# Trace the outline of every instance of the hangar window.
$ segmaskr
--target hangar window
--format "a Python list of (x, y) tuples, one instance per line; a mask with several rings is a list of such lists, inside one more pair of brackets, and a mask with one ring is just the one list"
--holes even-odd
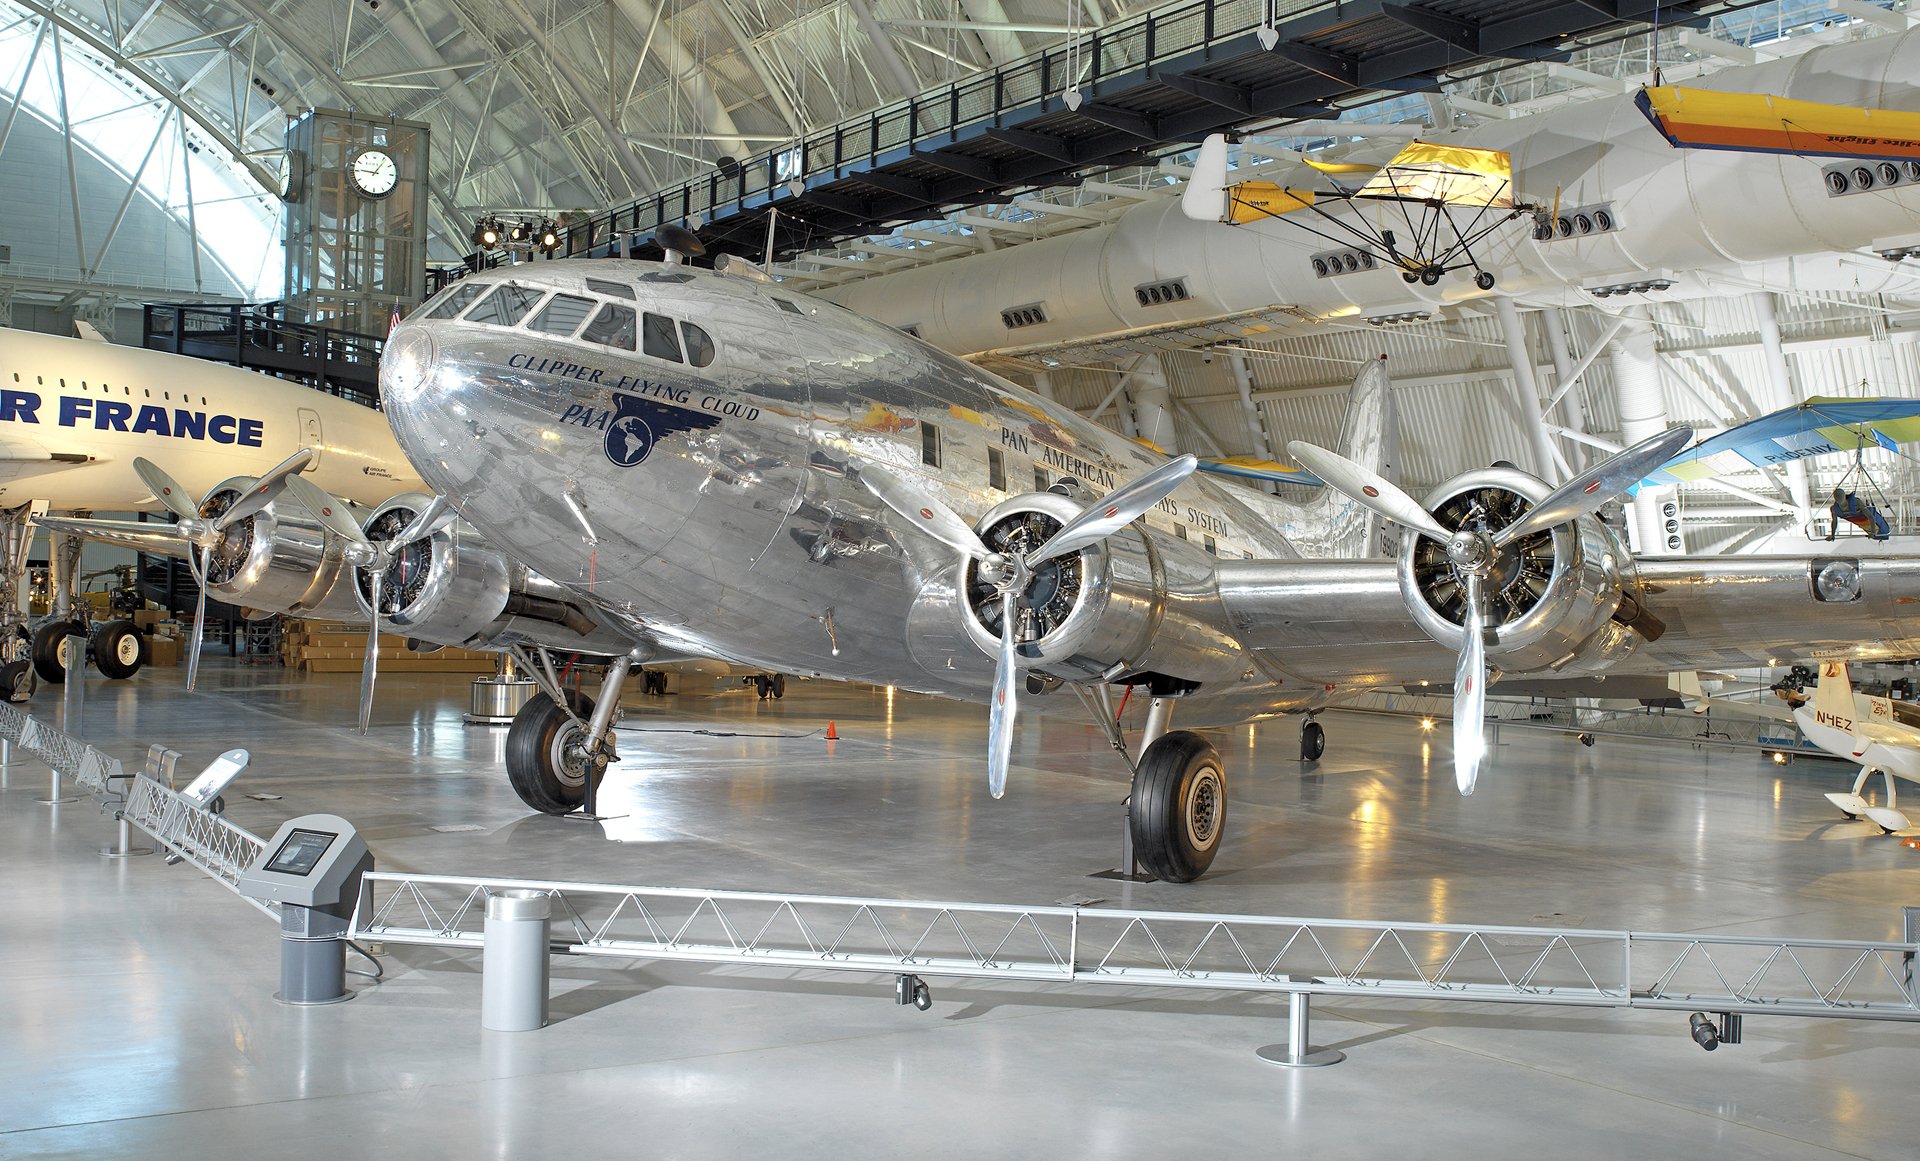
[(632, 286), (628, 284), (617, 283), (591, 278), (586, 278), (585, 283), (588, 290), (611, 297), (617, 297), (631, 300), (635, 298)]
[(680, 325), (685, 339), (685, 346), (688, 362), (695, 367), (706, 367), (714, 361), (715, 348), (709, 334), (693, 323), (683, 321)]
[(635, 348), (635, 333), (636, 315), (632, 308), (610, 304), (604, 307), (582, 333), (581, 338), (588, 342), (631, 351)]
[(571, 337), (592, 311), (596, 303), (586, 298), (563, 294), (558, 294), (548, 301), (527, 325), (530, 330), (565, 337)]
[(462, 282), (445, 292), (439, 302), (426, 311), (425, 317), (431, 319), (449, 319), (456, 316), (469, 305), (486, 287), (482, 284), (477, 284)]
[(464, 321), (507, 327), (512, 326), (526, 316), (541, 296), (539, 291), (504, 283), (484, 298), (466, 314)]
[(649, 312), (643, 315), (642, 341), (644, 354), (676, 363), (683, 361), (673, 319)]
[(1002, 491), (1007, 490), (1007, 483), (1004, 454), (999, 448), (989, 448), (988, 453), (989, 479), (990, 487)]
[(939, 428), (932, 424), (921, 422), (922, 459), (924, 464), (936, 468), (940, 466), (941, 450)]

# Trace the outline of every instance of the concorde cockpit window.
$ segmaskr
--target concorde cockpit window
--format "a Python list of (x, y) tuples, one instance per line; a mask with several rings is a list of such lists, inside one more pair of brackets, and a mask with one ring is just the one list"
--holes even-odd
[(588, 290), (610, 297), (615, 297), (633, 300), (635, 296), (631, 284), (617, 283), (591, 278), (586, 278), (585, 283)]
[(713, 362), (715, 355), (715, 347), (708, 333), (695, 324), (683, 321), (680, 325), (685, 339), (685, 346), (688, 363), (697, 368), (704, 368)]
[(542, 295), (542, 291), (510, 284), (502, 284), (470, 310), (463, 320), (469, 322), (509, 327), (515, 324), (529, 312)]
[(642, 334), (643, 351), (646, 355), (677, 363), (683, 362), (673, 320), (650, 312), (644, 314)]
[(589, 316), (597, 304), (591, 299), (564, 294), (557, 294), (544, 305), (528, 324), (528, 329), (563, 337), (570, 337)]
[(631, 351), (635, 348), (635, 335), (636, 313), (632, 308), (608, 303), (582, 333), (581, 338), (589, 342)]
[(431, 305), (423, 317), (430, 319), (452, 319), (473, 302), (476, 297), (487, 287), (483, 284), (462, 282), (448, 289), (443, 295), (437, 304)]

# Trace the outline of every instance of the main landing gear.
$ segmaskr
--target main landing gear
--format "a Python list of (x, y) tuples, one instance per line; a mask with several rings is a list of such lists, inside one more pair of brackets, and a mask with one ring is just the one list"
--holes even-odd
[[(1896, 807), (1896, 789), (1892, 772), (1872, 766), (1862, 766), (1850, 793), (1831, 792), (1824, 795), (1850, 819), (1866, 818), (1889, 833), (1910, 829), (1912, 824), (1906, 815)], [(1886, 793), (1884, 806), (1876, 807), (1867, 803), (1861, 793), (1869, 779), (1876, 772), (1883, 776)]]
[[(42, 682), (64, 684), (70, 660), (65, 656), (67, 637), (76, 635), (88, 638), (87, 652), (102, 675), (115, 680), (130, 678), (149, 662), (150, 652), (146, 639), (131, 619), (119, 618), (94, 623), (76, 598), (82, 578), (78, 571), (81, 543), (76, 537), (55, 537), (50, 556), (55, 612), (29, 633), (18, 611), (18, 582), (25, 576), (25, 544), (31, 540), (30, 517), (45, 505), (17, 507), (0, 514), (5, 553), (0, 580), (0, 691), (10, 701), (23, 701), (32, 695), (32, 682), (22, 682), (21, 675), (29, 671)], [(114, 595), (114, 610), (131, 607), (120, 602), (121, 593), (132, 593), (130, 582)]]
[[(1143, 732), (1138, 760), (1128, 760), (1134, 772), (1127, 804), (1127, 828), (1120, 868), (1094, 877), (1190, 883), (1206, 872), (1219, 848), (1226, 822), (1227, 790), (1224, 765), (1215, 747), (1195, 732), (1169, 730), (1175, 698), (1153, 697)], [(1088, 690), (1076, 685), (1070, 686), (1107, 735), (1110, 744), (1125, 758), (1128, 753), (1105, 685)]]
[(536, 650), (537, 660), (517, 649), (512, 652), (521, 672), (529, 674), (541, 689), (516, 714), (507, 734), (505, 759), (510, 784), (525, 805), (544, 814), (564, 815), (583, 808), (588, 816), (594, 815), (596, 791), (610, 763), (618, 760), (611, 724), (617, 715), (621, 691), (629, 671), (640, 672), (621, 657), (609, 661), (597, 699), (561, 687), (546, 650)]

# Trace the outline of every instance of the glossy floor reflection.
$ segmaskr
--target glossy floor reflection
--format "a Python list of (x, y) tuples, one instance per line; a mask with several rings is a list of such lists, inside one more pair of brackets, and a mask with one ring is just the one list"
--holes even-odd
[[(1321, 1000), (1313, 1039), (1348, 1051), (1338, 1067), (1290, 1074), (1252, 1055), (1285, 1035), (1284, 1000), (1091, 988), (1017, 988), (935, 980), (932, 1012), (894, 1006), (889, 979), (556, 959), (552, 1025), (532, 1034), (480, 1030), (478, 955), (398, 947), (353, 1003), (307, 1010), (279, 1006), (273, 925), (188, 867), (100, 858), (113, 826), (90, 801), (44, 807), (45, 767), (17, 763), (0, 798), (7, 892), (0, 896), (0, 1157), (1075, 1157), (1260, 1156), (1407, 1157), (1912, 1157), (1911, 1066), (1920, 1028), (1748, 1018), (1745, 1043), (1705, 1055), (1687, 1039), (1685, 1015)], [(238, 744), (255, 762), (227, 796), (233, 818), (261, 835), (299, 812), (334, 811), (358, 823), (384, 868), (634, 883), (1045, 904), (1080, 895), (1141, 908), (1669, 930), (1775, 931), (1859, 938), (1897, 937), (1902, 903), (1920, 903), (1920, 853), (1836, 818), (1820, 792), (1844, 787), (1852, 772), (1822, 760), (1775, 767), (1752, 753), (1505, 731), (1469, 800), (1455, 794), (1445, 741), (1393, 718), (1329, 715), (1327, 757), (1303, 769), (1292, 722), (1214, 732), (1233, 781), (1227, 844), (1209, 877), (1189, 887), (1088, 880), (1118, 858), (1124, 777), (1102, 741), (1074, 718), (1024, 718), (1007, 798), (988, 798), (982, 754), (985, 709), (802, 681), (770, 704), (737, 687), (635, 701), (596, 824), (527, 815), (498, 772), (505, 732), (465, 725), (466, 678), (384, 676), (373, 733), (349, 732), (357, 681), (216, 662), (186, 695), (174, 670), (89, 685), (88, 738), (130, 760), (162, 741), (197, 765)]]

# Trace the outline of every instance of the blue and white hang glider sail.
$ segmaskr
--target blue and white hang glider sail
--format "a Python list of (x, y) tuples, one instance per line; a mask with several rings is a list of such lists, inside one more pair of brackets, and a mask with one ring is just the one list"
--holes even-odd
[(1920, 442), (1920, 399), (1862, 399), (1815, 397), (1795, 406), (1757, 418), (1694, 444), (1665, 463), (1633, 489), (1702, 480), (1758, 468), (1778, 467), (1798, 460), (1877, 447), (1897, 452), (1899, 443)]

